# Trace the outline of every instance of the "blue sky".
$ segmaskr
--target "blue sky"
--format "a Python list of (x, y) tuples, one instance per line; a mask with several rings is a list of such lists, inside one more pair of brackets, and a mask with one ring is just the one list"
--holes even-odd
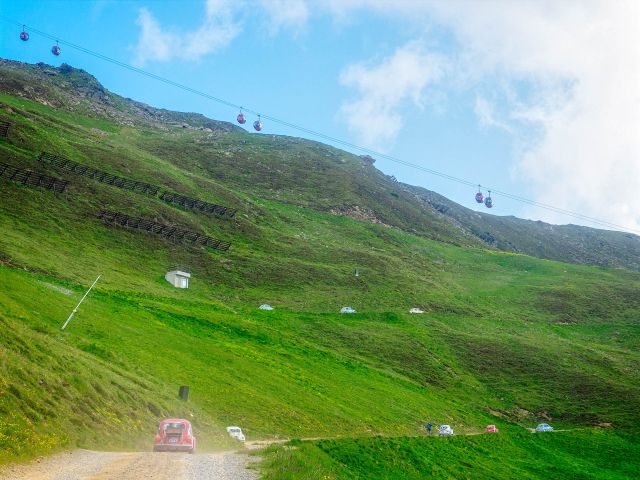
[[(636, 199), (640, 184), (640, 5), (635, 2), (568, 1), (564, 2), (489, 0), (482, 1), (376, 0), (322, 0), (60, 1), (2, 2), (0, 14), (79, 45), (237, 104), (441, 172), (640, 231), (640, 209)], [(33, 33), (29, 42), (18, 41), (19, 28), (5, 21), (0, 22), (0, 56), (28, 62), (67, 63), (93, 73), (110, 91), (160, 107), (200, 112), (213, 118), (233, 121), (236, 111), (97, 59), (62, 44), (63, 54), (57, 58), (48, 53), (52, 42)], [(403, 181), (432, 189), (468, 207), (485, 211), (474, 202), (471, 188), (380, 158), (375, 166)], [(592, 224), (494, 195), (494, 213), (564, 223)], [(266, 122), (264, 132), (300, 136), (299, 132)], [(607, 204), (598, 199), (604, 192), (615, 194)]]

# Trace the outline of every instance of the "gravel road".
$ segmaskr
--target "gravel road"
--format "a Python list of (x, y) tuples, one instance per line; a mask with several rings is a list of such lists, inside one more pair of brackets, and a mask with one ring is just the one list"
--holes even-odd
[(47, 457), (27, 464), (10, 466), (0, 470), (0, 478), (8, 480), (143, 480), (147, 479), (160, 480), (257, 480), (260, 476), (254, 471), (246, 468), (252, 460), (247, 454), (231, 452), (192, 455), (179, 453), (124, 452), (99, 452), (83, 450), (76, 451)]

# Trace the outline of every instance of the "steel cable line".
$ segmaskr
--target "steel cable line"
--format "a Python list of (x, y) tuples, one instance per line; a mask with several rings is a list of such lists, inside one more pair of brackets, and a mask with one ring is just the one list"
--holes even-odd
[(467, 186), (484, 188), (509, 199), (574, 218), (590, 222), (604, 227), (623, 230), (640, 234), (640, 230), (620, 225), (572, 211), (506, 192), (473, 182), (426, 167), (409, 162), (348, 141), (325, 134), (266, 114), (262, 114), (257, 111), (215, 96), (161, 76), (99, 53), (34, 28), (0, 14), (0, 18), (9, 23), (22, 27), (43, 37), (48, 38), (94, 57), (108, 62), (150, 78), (232, 108), (239, 109), (275, 123), (332, 143), (353, 149), (383, 159), (415, 169)]

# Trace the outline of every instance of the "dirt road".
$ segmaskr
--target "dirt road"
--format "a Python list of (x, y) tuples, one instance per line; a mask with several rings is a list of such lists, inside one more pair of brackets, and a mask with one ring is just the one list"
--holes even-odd
[(148, 479), (159, 480), (256, 480), (260, 477), (255, 471), (247, 469), (247, 465), (253, 460), (246, 454), (230, 452), (191, 455), (185, 454), (139, 452), (133, 453), (111, 452), (99, 452), (83, 450), (78, 450), (73, 452), (56, 455), (26, 464), (0, 469), (0, 477), (4, 480), (144, 480)]

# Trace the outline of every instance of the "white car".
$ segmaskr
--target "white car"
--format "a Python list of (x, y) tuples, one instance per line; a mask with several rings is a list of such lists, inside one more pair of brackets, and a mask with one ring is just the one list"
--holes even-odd
[(550, 432), (554, 430), (553, 427), (546, 423), (542, 423), (538, 425), (535, 430), (537, 432)]
[(245, 437), (240, 427), (234, 426), (230, 426), (226, 428), (226, 429), (229, 435), (233, 438), (241, 442), (245, 442)]
[(449, 425), (442, 425), (439, 427), (438, 434), (441, 436), (453, 436), (454, 432), (451, 426)]
[(271, 306), (267, 304), (263, 304), (259, 306), (260, 311), (261, 310), (266, 310), (270, 311), (275, 309)]
[(357, 313), (356, 310), (350, 307), (343, 307), (340, 309), (340, 313), (346, 313), (350, 314)]

